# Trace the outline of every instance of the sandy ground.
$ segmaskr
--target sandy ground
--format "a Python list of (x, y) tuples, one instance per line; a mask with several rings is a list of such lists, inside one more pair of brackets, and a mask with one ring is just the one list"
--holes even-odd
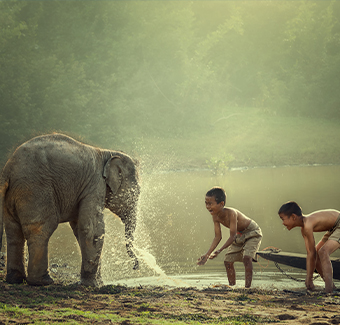
[(114, 286), (110, 285), (99, 288), (87, 288), (74, 283), (72, 284), (57, 280), (56, 284), (46, 287), (33, 287), (26, 284), (14, 285), (7, 284), (4, 280), (5, 272), (2, 268), (0, 275), (0, 324), (55, 324), (59, 323), (85, 324), (89, 323), (102, 324), (194, 324), (302, 324), (319, 325), (340, 324), (340, 292), (326, 295), (321, 290), (309, 292), (303, 289), (291, 290), (232, 289), (224, 285), (210, 286), (201, 290), (193, 288), (178, 288), (162, 286), (140, 286), (136, 287)]

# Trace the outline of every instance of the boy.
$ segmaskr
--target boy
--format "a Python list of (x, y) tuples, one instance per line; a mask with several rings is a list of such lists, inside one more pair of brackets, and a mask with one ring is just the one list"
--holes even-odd
[[(211, 245), (207, 253), (199, 258), (197, 264), (202, 266), (207, 262), (208, 258), (213, 259), (223, 250), (228, 248), (226, 253), (224, 262), (228, 278), (229, 284), (232, 286), (236, 284), (236, 275), (234, 265), (234, 261), (243, 261), (245, 268), (245, 287), (248, 288), (251, 286), (253, 271), (252, 261), (256, 259), (256, 253), (260, 246), (262, 238), (262, 232), (259, 226), (252, 220), (239, 211), (233, 208), (225, 207), (226, 197), (225, 190), (219, 187), (214, 187), (206, 193), (205, 201), (206, 207), (212, 216), (214, 224), (215, 236)], [(221, 230), (221, 224), (230, 229), (230, 236), (221, 248), (212, 253), (222, 239)]]
[[(314, 290), (313, 277), (313, 272), (316, 269), (323, 279), (325, 283), (325, 289), (326, 293), (331, 293), (335, 287), (333, 283), (333, 271), (330, 259), (330, 254), (331, 254), (340, 247), (340, 212), (336, 210), (331, 209), (316, 211), (308, 215), (303, 215), (300, 206), (295, 202), (291, 201), (282, 205), (279, 210), (278, 213), (284, 225), (289, 231), (295, 227), (301, 227), (301, 233), (304, 239), (307, 253), (306, 266), (307, 273), (305, 283), (308, 290)], [(322, 232), (327, 231), (326, 233), (316, 246), (315, 245), (314, 232)]]

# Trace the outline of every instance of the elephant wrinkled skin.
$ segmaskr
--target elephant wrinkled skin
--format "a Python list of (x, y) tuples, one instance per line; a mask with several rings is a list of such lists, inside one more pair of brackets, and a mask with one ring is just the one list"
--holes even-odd
[[(101, 149), (84, 144), (62, 134), (53, 134), (36, 137), (19, 146), (7, 162), (0, 177), (0, 232), (2, 241), (3, 223), (5, 227), (7, 242), (7, 270), (6, 281), (10, 283), (21, 283), (25, 280), (32, 285), (47, 285), (53, 283), (48, 270), (48, 245), (49, 239), (60, 223), (69, 222), (78, 241), (82, 255), (81, 276), (81, 284), (88, 286), (98, 286), (102, 285), (100, 273), (100, 259), (105, 233), (103, 217), (103, 209), (107, 208), (120, 217), (125, 225), (126, 248), (129, 256), (135, 260), (134, 269), (138, 268), (138, 261), (132, 249), (133, 235), (136, 224), (136, 213), (139, 191), (137, 167), (133, 159), (121, 152)], [(26, 275), (24, 259), (24, 246), (26, 240), (29, 256)]]

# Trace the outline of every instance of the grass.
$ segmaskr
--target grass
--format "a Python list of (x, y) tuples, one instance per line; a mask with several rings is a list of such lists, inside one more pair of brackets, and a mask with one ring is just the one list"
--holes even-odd
[[(254, 289), (245, 291), (243, 289), (226, 291), (209, 289), (200, 291), (189, 288), (142, 287), (130, 288), (122, 286), (105, 286), (101, 288), (87, 288), (74, 284), (58, 284), (47, 287), (31, 287), (25, 284), (21, 285), (9, 285), (4, 282), (4, 272), (0, 270), (0, 324), (18, 323), (23, 324), (103, 324), (140, 325), (145, 324), (154, 325), (196, 325), (201, 324), (220, 325), (224, 324), (235, 325), (243, 325), (281, 323), (279, 316), (286, 317), (300, 317), (294, 315), (294, 309), (289, 311), (292, 304), (301, 305), (307, 314), (316, 312), (319, 317), (326, 313), (330, 318), (338, 314), (338, 308), (339, 300), (337, 296), (331, 297), (322, 294), (304, 296), (288, 293), (267, 291)], [(327, 312), (323, 311), (327, 304)], [(264, 307), (270, 302), (270, 307)], [(315, 314), (309, 317), (314, 318)]]
[[(164, 325), (169, 324), (178, 325), (191, 324), (189, 325), (206, 324), (216, 325), (227, 324), (239, 325), (250, 324), (255, 324), (274, 321), (249, 314), (243, 314), (235, 316), (217, 316), (211, 308), (211, 301), (220, 301), (222, 297), (219, 293), (215, 293), (209, 298), (205, 293), (200, 299), (204, 298), (204, 306), (202, 299), (199, 305), (205, 308), (210, 307), (205, 311), (197, 311), (196, 307), (188, 302), (198, 301), (200, 293), (195, 291), (176, 289), (169, 289), (158, 287), (152, 289), (138, 288), (127, 288), (123, 286), (116, 286), (110, 285), (99, 288), (87, 288), (72, 284), (67, 285), (62, 284), (45, 287), (33, 287), (26, 285), (9, 285), (3, 282), (5, 272), (1, 269), (0, 276), (0, 324), (14, 323), (41, 324), (85, 324), (89, 323), (104, 324), (110, 323), (117, 324), (151, 324)], [(235, 293), (242, 300), (249, 297), (241, 293)]]
[[(127, 317), (122, 317), (107, 311), (103, 314), (97, 311), (82, 311), (71, 308), (64, 308), (58, 309), (37, 311), (32, 309), (9, 306), (1, 304), (0, 309), (1, 316), (4, 317), (11, 322), (15, 322), (15, 319), (31, 319), (34, 314), (34, 324), (60, 324), (61, 322), (64, 324), (80, 324), (96, 322), (106, 322), (111, 321), (112, 323), (119, 324), (125, 320), (126, 322)], [(256, 316), (245, 314), (245, 315), (229, 317), (219, 317), (218, 319), (202, 314), (180, 314), (182, 315), (157, 314), (147, 311), (139, 311), (130, 313), (128, 324), (172, 324), (177, 325), (192, 324), (192, 325), (205, 323), (213, 325), (224, 324), (231, 324), (236, 325), (247, 324), (268, 323), (275, 322), (274, 320), (267, 318), (266, 319)], [(44, 308), (48, 308), (47, 304)]]
[[(144, 298), (148, 299), (157, 297), (157, 290), (140, 290), (136, 288), (129, 290), (121, 286), (106, 286), (99, 289), (93, 288), (84, 288), (76, 285), (41, 287), (30, 287), (26, 285), (6, 285), (1, 280), (0, 285), (2, 289), (0, 293), (0, 324), (6, 324), (10, 322), (27, 323), (42, 324), (60, 324), (109, 323), (120, 324), (124, 322), (127, 324), (175, 324), (179, 325), (190, 324), (199, 324), (198, 322), (202, 317), (211, 324), (221, 324), (220, 322), (216, 322), (210, 317), (205, 317), (197, 315), (189, 315), (183, 316), (183, 320), (179, 317), (172, 317), (167, 314), (157, 313), (153, 313), (156, 309), (152, 307), (148, 301), (139, 303), (140, 299)], [(128, 317), (119, 315), (117, 311), (117, 298), (123, 295), (122, 302), (124, 307), (128, 311)], [(97, 297), (101, 298), (100, 302), (101, 308), (95, 308)], [(129, 297), (134, 298), (131, 302), (125, 303), (124, 301)], [(167, 291), (161, 290), (160, 296), (164, 296)], [(187, 294), (178, 293), (182, 296)], [(1, 272), (3, 277), (4, 272)]]

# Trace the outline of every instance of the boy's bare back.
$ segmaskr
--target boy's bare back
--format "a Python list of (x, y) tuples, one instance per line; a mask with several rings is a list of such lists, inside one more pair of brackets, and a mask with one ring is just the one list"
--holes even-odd
[(313, 232), (322, 232), (330, 230), (334, 225), (340, 213), (339, 211), (331, 209), (326, 209), (328, 210), (322, 210), (316, 211), (307, 215), (305, 215), (303, 228), (307, 228), (312, 229)]
[(237, 231), (240, 232), (244, 231), (249, 225), (251, 223), (251, 219), (244, 215), (243, 213), (236, 209), (228, 207), (225, 207), (222, 214), (215, 219), (223, 225), (228, 228), (230, 228), (230, 220), (236, 216), (237, 222)]

